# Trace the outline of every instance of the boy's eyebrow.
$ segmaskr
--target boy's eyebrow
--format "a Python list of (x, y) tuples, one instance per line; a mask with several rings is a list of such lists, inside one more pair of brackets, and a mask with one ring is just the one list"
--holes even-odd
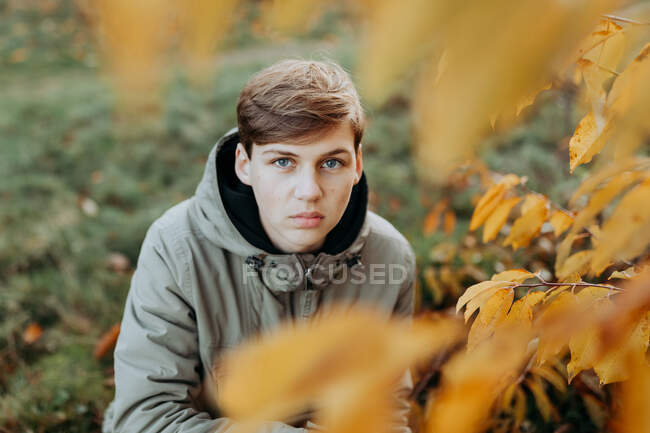
[[(288, 156), (298, 157), (299, 155), (296, 154), (291, 152), (282, 150), (274, 149), (270, 149), (263, 151), (262, 154), (272, 153), (281, 155)], [(338, 148), (321, 155), (322, 156), (330, 156), (342, 153), (350, 153), (348, 149), (342, 148)]]

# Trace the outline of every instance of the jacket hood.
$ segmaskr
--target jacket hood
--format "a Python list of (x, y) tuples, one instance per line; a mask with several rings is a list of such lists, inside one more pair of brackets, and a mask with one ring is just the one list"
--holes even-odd
[[(367, 215), (367, 184), (364, 174), (356, 187), (356, 200), (362, 200), (361, 205), (356, 207), (349, 205), (340, 222), (328, 235), (323, 249), (316, 254), (308, 253), (282, 253), (274, 249), (270, 242), (265, 243), (263, 238), (267, 238), (265, 233), (241, 227), (242, 221), (237, 222), (239, 230), (232, 218), (237, 219), (237, 212), (251, 212), (251, 208), (238, 209), (232, 205), (229, 209), (223, 193), (225, 175), (221, 175), (218, 160), (230, 146), (235, 146), (239, 140), (237, 128), (233, 128), (220, 138), (210, 151), (203, 176), (196, 190), (193, 205), (194, 217), (202, 233), (211, 241), (227, 251), (242, 257), (251, 268), (261, 272), (266, 267), (281, 268), (285, 265), (298, 268), (299, 272), (285, 284), (279, 284), (287, 290), (296, 289), (305, 275), (316, 276), (310, 269), (320, 269), (324, 270), (332, 265), (344, 264), (350, 267), (360, 263), (360, 252), (367, 238), (369, 230)], [(330, 279), (321, 274), (313, 280), (327, 284)], [(273, 280), (272, 285), (278, 286), (277, 281)]]

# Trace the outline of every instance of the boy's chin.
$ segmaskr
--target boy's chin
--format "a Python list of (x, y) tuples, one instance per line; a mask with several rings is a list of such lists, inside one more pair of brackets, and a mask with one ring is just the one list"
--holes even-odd
[(304, 230), (300, 230), (288, 239), (290, 241), (291, 245), (292, 252), (299, 253), (308, 253), (313, 252), (317, 250), (323, 245), (326, 235), (320, 236), (310, 236), (306, 234)]

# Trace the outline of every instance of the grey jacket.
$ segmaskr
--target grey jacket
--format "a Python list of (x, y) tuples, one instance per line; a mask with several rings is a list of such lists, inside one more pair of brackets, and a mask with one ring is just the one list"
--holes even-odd
[[(336, 304), (353, 305), (357, 304), (372, 305), (389, 315), (411, 316), (413, 308), (414, 255), (407, 241), (390, 223), (368, 210), (357, 239), (341, 254), (269, 254), (248, 243), (229, 219), (220, 196), (215, 162), (220, 146), (237, 130), (231, 130), (211, 149), (203, 177), (193, 196), (168, 210), (150, 226), (143, 242), (123, 314), (120, 333), (114, 353), (115, 397), (105, 412), (103, 432), (228, 432), (233, 425), (232, 420), (222, 416), (214, 403), (219, 384), (218, 370), (219, 360), (225, 350), (236, 346), (251, 336), (270, 330), (286, 319), (303, 320), (327, 310)], [(407, 433), (408, 402), (406, 398), (412, 387), (411, 378), (407, 371), (396, 394), (399, 406), (395, 428)], [(277, 421), (266, 424), (260, 432), (275, 433), (306, 432), (303, 428)]]

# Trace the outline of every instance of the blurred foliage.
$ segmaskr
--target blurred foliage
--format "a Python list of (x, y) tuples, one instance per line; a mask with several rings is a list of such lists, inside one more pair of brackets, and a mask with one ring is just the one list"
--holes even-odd
[[(93, 346), (120, 318), (130, 279), (146, 229), (166, 209), (193, 194), (203, 171), (208, 151), (220, 135), (235, 124), (235, 100), (248, 77), (262, 67), (287, 56), (332, 58), (350, 70), (355, 66), (358, 28), (342, 8), (330, 5), (306, 32), (291, 38), (271, 33), (262, 22), (257, 1), (243, 2), (236, 11), (235, 25), (224, 39), (216, 73), (207, 89), (192, 87), (182, 69), (169, 64), (161, 117), (140, 115), (135, 123), (115, 112), (116, 98), (109, 81), (97, 71), (101, 62), (87, 12), (88, 2), (67, 0), (0, 0), (0, 174), (0, 233), (0, 427), (10, 431), (99, 431), (103, 410), (112, 397), (112, 357), (92, 358)], [(554, 256), (550, 231), (543, 232), (526, 252), (513, 252), (494, 244), (483, 245), (467, 228), (481, 185), (478, 174), (460, 175), (441, 187), (418, 182), (411, 156), (413, 137), (411, 88), (403, 83), (380, 107), (368, 108), (369, 123), (364, 140), (364, 164), (371, 188), (371, 207), (396, 225), (411, 241), (417, 253), (421, 310), (452, 307), (464, 288), (489, 277), (495, 271), (516, 267), (551, 272)], [(561, 203), (566, 201), (585, 173), (580, 166), (569, 179), (567, 142), (580, 117), (574, 106), (575, 87), (544, 91), (533, 105), (523, 111), (523, 120), (515, 129), (494, 133), (485, 140), (484, 160), (488, 169), (528, 176), (528, 186)], [(580, 396), (571, 387), (567, 394), (552, 396), (565, 422), (584, 432), (594, 429)], [(530, 397), (527, 410), (527, 431), (553, 431), (553, 423), (544, 423)], [(440, 202), (446, 202), (437, 229), (423, 235), (426, 218)], [(38, 324), (43, 332), (33, 341), (24, 334), (31, 324)]]

